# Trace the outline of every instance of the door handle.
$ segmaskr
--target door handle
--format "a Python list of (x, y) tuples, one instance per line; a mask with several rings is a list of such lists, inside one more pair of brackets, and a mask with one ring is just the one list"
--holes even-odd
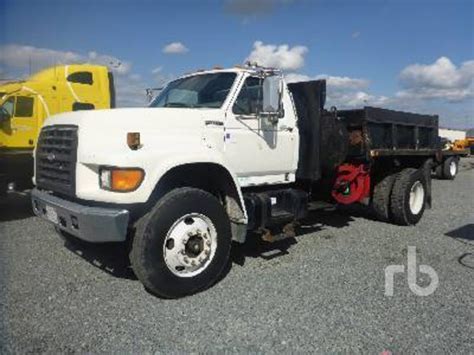
[(224, 123), (222, 121), (210, 120), (206, 120), (205, 123), (206, 126), (211, 126), (209, 125), (218, 126), (223, 126)]
[(284, 125), (281, 125), (280, 128), (282, 131), (286, 131), (291, 132), (293, 131), (293, 127), (288, 126)]

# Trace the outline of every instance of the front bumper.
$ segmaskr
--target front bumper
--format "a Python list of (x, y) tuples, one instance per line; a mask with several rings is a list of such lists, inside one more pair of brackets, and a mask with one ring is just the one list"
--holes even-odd
[(92, 207), (69, 201), (39, 190), (35, 188), (32, 190), (31, 195), (34, 213), (41, 218), (54, 224), (62, 230), (75, 236), (83, 240), (91, 242), (116, 242), (125, 241), (127, 233), (129, 218), (129, 211), (123, 209), (119, 209), (99, 207)]

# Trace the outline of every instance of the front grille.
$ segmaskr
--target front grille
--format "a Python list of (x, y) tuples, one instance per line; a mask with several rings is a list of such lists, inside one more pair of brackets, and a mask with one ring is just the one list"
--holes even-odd
[(63, 193), (69, 195), (75, 195), (75, 171), (77, 151), (77, 126), (69, 125), (55, 125), (42, 128), (36, 150), (36, 183), (38, 187), (56, 192)]

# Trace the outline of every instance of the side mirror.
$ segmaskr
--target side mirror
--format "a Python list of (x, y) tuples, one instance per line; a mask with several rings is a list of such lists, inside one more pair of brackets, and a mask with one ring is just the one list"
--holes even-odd
[(263, 84), (263, 102), (261, 116), (268, 117), (273, 121), (277, 121), (281, 113), (282, 85), (282, 79), (278, 76), (269, 76), (264, 79)]

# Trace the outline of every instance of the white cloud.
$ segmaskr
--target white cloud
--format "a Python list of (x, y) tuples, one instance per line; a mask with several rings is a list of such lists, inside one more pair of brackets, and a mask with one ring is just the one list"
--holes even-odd
[(0, 46), (0, 62), (7, 67), (20, 68), (29, 68), (30, 62), (33, 67), (40, 67), (51, 66), (57, 63), (68, 63), (81, 61), (82, 57), (77, 53), (70, 51), (60, 51), (44, 48), (39, 48), (31, 46), (7, 45)]
[(113, 56), (98, 53), (93, 51), (85, 55), (80, 54), (72, 51), (62, 51), (44, 48), (40, 48), (32, 46), (26, 46), (14, 44), (0, 46), (0, 63), (7, 68), (29, 70), (30, 64), (33, 72), (44, 68), (58, 64), (83, 63), (93, 63), (107, 66), (118, 75), (125, 75), (129, 73), (131, 69), (131, 63), (119, 59)]
[(162, 66), (159, 66), (155, 68), (150, 72), (153, 74), (158, 74), (162, 72), (163, 68)]
[(364, 89), (369, 87), (369, 81), (365, 79), (354, 78), (346, 77), (323, 75), (318, 75), (318, 79), (326, 79), (328, 86), (334, 88), (347, 90), (360, 89)]
[(163, 72), (163, 67), (161, 66), (156, 66), (151, 72), (152, 75), (154, 80), (154, 86), (157, 87), (163, 87), (169, 82), (175, 79), (177, 77), (173, 74)]
[(141, 107), (146, 106), (148, 102), (146, 96), (146, 90), (147, 86), (141, 79), (139, 75), (133, 74), (128, 75), (123, 75), (116, 77), (115, 83), (116, 91), (116, 99), (118, 107)]
[(179, 42), (174, 42), (167, 44), (163, 49), (163, 53), (170, 54), (183, 54), (188, 52), (189, 50), (183, 43)]
[(296, 73), (286, 73), (285, 75), (285, 79), (287, 83), (302, 82), (306, 81), (317, 80), (317, 78), (316, 77), (312, 77), (304, 74)]
[(130, 79), (135, 80), (141, 80), (141, 75), (136, 73), (131, 74), (129, 75)]
[(255, 41), (252, 51), (247, 58), (246, 61), (256, 62), (259, 65), (279, 68), (285, 70), (295, 70), (304, 66), (304, 55), (308, 52), (308, 48), (300, 45), (292, 47), (286, 44), (281, 45), (265, 44), (260, 41)]
[(146, 102), (145, 88), (147, 87), (139, 74), (135, 73), (131, 73), (132, 65), (130, 62), (124, 61), (113, 56), (92, 51), (86, 54), (82, 54), (70, 51), (61, 51), (44, 48), (12, 44), (8, 45), (0, 46), (0, 65), (4, 68), (5, 76), (25, 77), (29, 70), (30, 63), (33, 72), (57, 64), (86, 63), (90, 63), (104, 65), (108, 67), (115, 73), (115, 82), (117, 106), (121, 107), (128, 106), (144, 106)]
[(354, 31), (351, 35), (351, 36), (353, 39), (357, 39), (359, 36), (360, 38), (361, 32), (357, 31), (355, 33)]
[(474, 60), (463, 62), (459, 68), (447, 57), (441, 57), (431, 64), (416, 64), (410, 65), (403, 69), (400, 74), (400, 81), (404, 89), (398, 92), (396, 96), (400, 98), (437, 99), (452, 101), (462, 101), (474, 97)]
[(332, 89), (328, 85), (328, 106), (336, 106), (339, 108), (355, 108), (365, 106), (378, 106), (378, 107), (386, 105), (391, 102), (389, 97), (383, 96), (379, 96), (370, 94), (364, 91), (352, 91), (342, 92)]
[(384, 96), (378, 96), (367, 93), (364, 89), (368, 89), (370, 82), (365, 79), (336, 76), (322, 74), (314, 76), (309, 76), (304, 74), (294, 73), (289, 73), (285, 75), (286, 82), (296, 82), (325, 79), (327, 84), (327, 106), (336, 106), (340, 108), (360, 107), (365, 105), (380, 106), (388, 103), (389, 98)]
[(132, 66), (130, 62), (123, 61), (113, 56), (108, 55), (100, 54), (96, 52), (89, 52), (86, 61), (92, 63), (103, 65), (108, 67), (118, 74), (123, 75), (127, 75), (131, 70)]
[(286, 82), (295, 82), (315, 80), (326, 79), (328, 85), (334, 88), (343, 89), (361, 89), (369, 87), (369, 81), (365, 79), (352, 78), (348, 77), (332, 76), (324, 74), (317, 75), (312, 77), (304, 74), (294, 73), (289, 73), (285, 75)]

